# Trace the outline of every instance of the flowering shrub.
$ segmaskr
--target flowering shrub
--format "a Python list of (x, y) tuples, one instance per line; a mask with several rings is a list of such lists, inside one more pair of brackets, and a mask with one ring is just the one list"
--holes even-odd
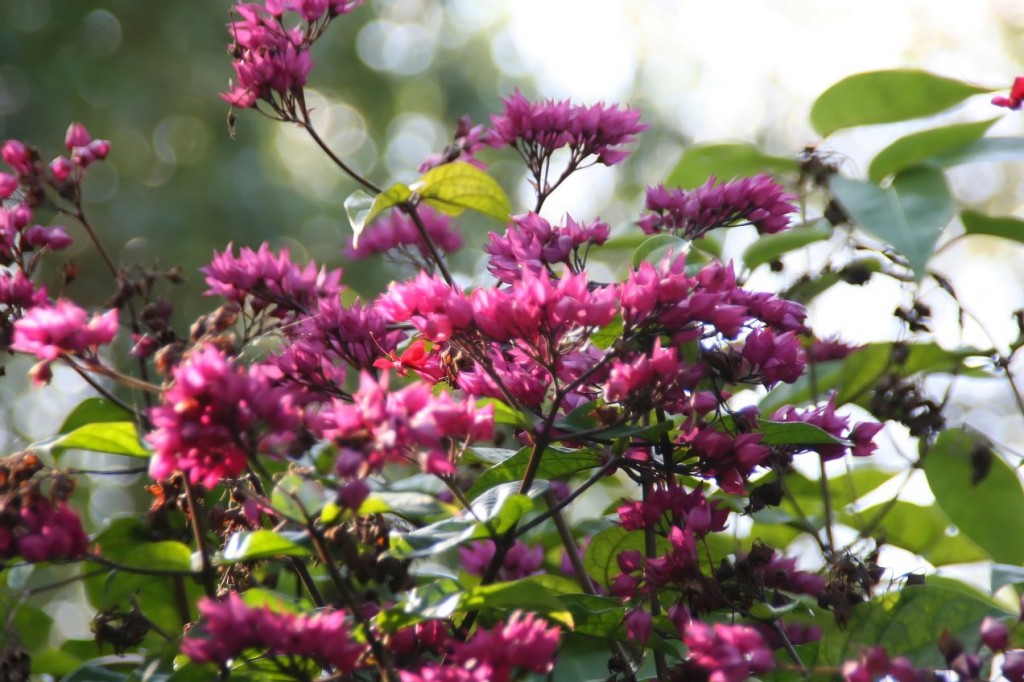
[[(70, 156), (50, 160), (22, 140), (4, 142), (0, 178), (0, 339), (6, 352), (39, 360), (29, 374), (36, 384), (55, 383), (54, 364), (85, 376), (99, 395), (80, 404), (52, 437), (0, 460), (0, 548), (10, 600), (1, 666), (10, 680), (36, 672), (78, 680), (330, 679), (403, 681), (606, 680), (882, 679), (1024, 679), (1016, 585), (1024, 581), (1024, 492), (1005, 449), (947, 411), (958, 374), (1008, 384), (1024, 406), (1010, 367), (1024, 339), (992, 340), (992, 348), (946, 348), (928, 338), (930, 309), (918, 298), (926, 278), (948, 293), (962, 320), (972, 315), (929, 259), (956, 209), (941, 168), (986, 159), (985, 128), (941, 127), (879, 153), (865, 181), (847, 177), (829, 157), (810, 149), (791, 159), (732, 144), (688, 149), (669, 178), (657, 178), (635, 223), (618, 230), (599, 220), (543, 216), (546, 198), (590, 164), (619, 165), (648, 125), (635, 107), (531, 100), (516, 90), (486, 125), (459, 120), (452, 145), (423, 161), (418, 183), (378, 186), (332, 152), (311, 122), (304, 91), (318, 38), (361, 1), (268, 0), (235, 5), (229, 29), (235, 78), (224, 101), (303, 128), (352, 182), (350, 258), (403, 257), (419, 270), (370, 301), (347, 296), (341, 269), (295, 261), (286, 250), (228, 246), (200, 270), (218, 307), (182, 333), (171, 322), (173, 307), (155, 288), (179, 275), (114, 266), (82, 203), (81, 183), (89, 168), (117, 150), (73, 122), (65, 139)], [(855, 75), (825, 91), (810, 114), (818, 133), (935, 114), (985, 89), (921, 72), (894, 71)], [(899, 280), (915, 299), (897, 312), (907, 332), (900, 341), (857, 345), (817, 337), (807, 305), (840, 282), (857, 287), (876, 277)], [(103, 258), (116, 289), (102, 311), (91, 313), (38, 283), (47, 255), (70, 245), (67, 229), (32, 223), (47, 211), (76, 222)], [(115, 519), (85, 534), (76, 479), (148, 475), (149, 512)], [(44, 615), (27, 600), (48, 588), (82, 582), (96, 641), (50, 643)], [(457, 217), (468, 209), (497, 219), (485, 247), (486, 273), (453, 273), (446, 256), (465, 244)], [(521, 157), (536, 201), (517, 213), (486, 164), (511, 147)], [(832, 239), (833, 258), (772, 292), (751, 285), (753, 273), (792, 271), (790, 254)], [(963, 232), (1022, 241), (1024, 221), (962, 210)], [(994, 597), (928, 570), (971, 560), (990, 562)], [(884, 435), (916, 445), (905, 474), (874, 465)], [(126, 464), (100, 473), (61, 462), (67, 449), (115, 455)], [(924, 508), (899, 497), (914, 471), (922, 470), (937, 504)], [(886, 566), (890, 546), (914, 555), (921, 572), (897, 573)], [(70, 571), (57, 582), (23, 587), (42, 563)], [(735, 259), (722, 258), (720, 236), (726, 230), (750, 245)], [(946, 396), (932, 396), (927, 379), (948, 377)], [(1017, 84), (994, 104), (1018, 109)]]

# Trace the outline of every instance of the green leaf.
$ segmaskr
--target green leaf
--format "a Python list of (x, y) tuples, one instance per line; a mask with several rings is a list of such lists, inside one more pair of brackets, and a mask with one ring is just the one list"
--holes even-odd
[(326, 490), (322, 484), (306, 476), (296, 473), (291, 473), (284, 476), (275, 486), (271, 494), (271, 501), (274, 508), (292, 519), (303, 520), (317, 516), (325, 503), (332, 497), (333, 493)]
[(839, 516), (839, 520), (846, 525), (859, 530), (866, 527), (874, 528), (873, 535), (882, 542), (905, 550), (920, 556), (935, 566), (966, 563), (988, 559), (989, 554), (962, 533), (950, 532), (955, 529), (948, 516), (937, 506), (925, 507), (897, 500), (894, 504), (883, 503), (856, 514), (845, 512)]
[(632, 268), (637, 269), (644, 262), (657, 263), (671, 252), (674, 259), (687, 254), (690, 248), (690, 241), (672, 234), (660, 233), (649, 237), (634, 250), (630, 262)]
[(612, 638), (616, 632), (622, 628), (626, 611), (620, 600), (612, 597), (605, 597), (582, 594), (563, 594), (558, 597), (560, 602), (570, 611), (575, 625), (573, 632), (595, 637)]
[(1015, 162), (1024, 160), (1024, 139), (1018, 138), (992, 137), (986, 137), (958, 148), (948, 150), (935, 156), (931, 161), (943, 168), (982, 162), (990, 163), (1001, 162)]
[[(1024, 564), (1024, 544), (1015, 540), (1024, 537), (1024, 493), (1015, 471), (989, 449), (989, 445), (980, 437), (958, 429), (950, 429), (941, 433), (928, 453), (923, 463), (928, 482), (936, 498), (936, 503), (949, 517), (959, 530), (987, 552), (998, 563)], [(988, 451), (990, 465), (986, 475), (979, 482), (972, 484), (972, 452)]]
[(963, 210), (960, 215), (966, 234), (994, 236), (1019, 242), (1024, 242), (1024, 220), (1010, 216), (991, 216), (970, 210)]
[(605, 350), (611, 347), (622, 335), (624, 324), (621, 314), (617, 313), (611, 322), (592, 333), (589, 338), (590, 342), (599, 349)]
[(803, 422), (777, 422), (759, 419), (758, 424), (763, 434), (761, 443), (765, 445), (790, 445), (797, 446), (820, 445), (850, 445), (849, 441), (837, 438), (817, 426)]
[(150, 543), (142, 546), (129, 553), (120, 563), (129, 568), (137, 568), (150, 570), (157, 569), (168, 573), (172, 572), (191, 573), (192, 569), (191, 559), (192, 551), (188, 546), (180, 542), (168, 540)]
[(910, 134), (893, 142), (875, 156), (869, 167), (869, 177), (871, 181), (877, 183), (903, 169), (928, 161), (939, 154), (962, 147), (975, 141), (982, 137), (998, 118), (984, 121), (951, 125)]
[(353, 233), (353, 247), (357, 246), (362, 234), (372, 221), (384, 211), (408, 200), (412, 195), (411, 189), (400, 183), (396, 183), (380, 193), (376, 197), (372, 197), (362, 190), (357, 190), (346, 198), (344, 205)]
[(235, 533), (228, 540), (221, 555), (221, 564), (227, 564), (276, 557), (303, 557), (311, 554), (308, 548), (302, 546), (291, 539), (281, 532), (277, 532), (270, 530), (262, 529), (257, 531)]
[(29, 604), (19, 604), (12, 620), (10, 614), (5, 614), (5, 622), (10, 622), (21, 643), (30, 654), (40, 650), (48, 644), (53, 618), (40, 609)]
[(471, 512), (463, 512), (458, 516), (437, 522), (403, 535), (393, 536), (392, 553), (404, 558), (414, 558), (432, 556), (453, 548), (471, 540), (490, 537), (507, 531), (515, 525), (523, 515), (533, 508), (532, 496), (538, 495), (546, 491), (546, 485), (537, 484), (532, 487), (529, 496), (518, 494), (519, 482), (512, 482), (490, 488), (471, 503)]
[(787, 253), (791, 252), (813, 243), (829, 239), (833, 233), (833, 226), (824, 219), (819, 219), (807, 224), (795, 226), (789, 230), (774, 234), (770, 234), (762, 236), (745, 250), (742, 257), (745, 266), (751, 270), (775, 260)]
[(810, 118), (813, 128), (824, 137), (840, 129), (855, 126), (900, 121), (927, 116), (941, 112), (974, 95), (991, 91), (964, 82), (943, 77), (919, 70), (898, 69), (863, 73), (850, 76), (833, 85), (818, 97), (811, 109)]
[[(592, 578), (602, 585), (607, 586), (621, 573), (616, 558), (622, 551), (631, 550), (645, 552), (646, 542), (643, 531), (630, 531), (617, 525), (608, 528), (593, 536), (584, 556), (584, 566)], [(659, 536), (657, 540), (657, 551), (660, 556), (669, 546), (667, 539)]]
[[(544, 451), (536, 476), (540, 479), (547, 480), (567, 477), (585, 470), (600, 467), (603, 463), (600, 454), (590, 449), (574, 449), (552, 446)], [(532, 452), (532, 447), (524, 447), (513, 456), (501, 463), (492, 467), (481, 474), (467, 492), (471, 497), (501, 483), (522, 480)]]
[(363, 503), (357, 512), (362, 516), (381, 513), (394, 513), (406, 518), (416, 518), (435, 515), (443, 512), (443, 508), (435, 495), (417, 492), (406, 492), (381, 491), (372, 493)]
[(54, 459), (58, 459), (66, 450), (77, 449), (142, 458), (149, 458), (152, 453), (143, 447), (139, 439), (136, 423), (128, 421), (118, 422), (97, 422), (85, 424), (68, 433), (34, 443), (29, 449), (49, 451)]
[(509, 407), (507, 404), (499, 400), (491, 398), (485, 398), (477, 401), (477, 410), (488, 405), (493, 405), (494, 415), (494, 422), (501, 424), (505, 424), (517, 427), (523, 429), (531, 429), (539, 423), (539, 419), (535, 415)]
[(799, 166), (797, 159), (766, 154), (754, 145), (742, 142), (698, 145), (688, 148), (667, 178), (665, 185), (693, 189), (705, 183), (711, 176), (727, 182), (738, 177), (752, 176), (764, 172), (784, 173), (797, 171)]
[[(62, 682), (127, 682), (130, 674), (126, 673), (117, 672), (94, 661), (89, 661), (71, 672), (62, 678)], [(121, 666), (126, 665), (124, 658), (116, 657), (118, 662)], [(113, 657), (103, 657), (106, 658), (115, 658)]]
[(1004, 615), (999, 609), (960, 591), (925, 585), (907, 587), (900, 591), (889, 592), (855, 608), (846, 629), (841, 630), (833, 624), (828, 628), (820, 642), (815, 666), (839, 666), (846, 660), (859, 656), (865, 647), (884, 644), (889, 657), (905, 655), (917, 666), (945, 669), (946, 663), (935, 643), (945, 630), (963, 643), (966, 650), (975, 651), (979, 639), (978, 626), (985, 616)]
[(506, 222), (511, 212), (511, 203), (501, 186), (486, 172), (468, 163), (456, 161), (433, 168), (423, 175), (412, 187), (425, 203), (442, 212), (451, 215), (457, 215), (467, 208), (493, 218), (501, 222)]
[(920, 166), (901, 171), (888, 188), (882, 189), (872, 183), (836, 176), (832, 180), (831, 189), (847, 214), (864, 229), (890, 244), (907, 259), (918, 281), (924, 276), (926, 265), (942, 230), (954, 216), (954, 205), (943, 174), (936, 169)]
[(119, 405), (102, 398), (87, 398), (80, 403), (68, 416), (63, 423), (58, 433), (62, 435), (70, 433), (85, 425), (98, 423), (130, 421), (132, 414)]

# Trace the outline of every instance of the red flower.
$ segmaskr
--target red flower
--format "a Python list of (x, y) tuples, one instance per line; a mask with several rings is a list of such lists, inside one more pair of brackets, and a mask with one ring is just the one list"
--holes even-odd
[(1024, 76), (1015, 78), (1008, 98), (1006, 97), (997, 96), (992, 99), (992, 104), (1014, 110), (1019, 110), (1024, 102)]

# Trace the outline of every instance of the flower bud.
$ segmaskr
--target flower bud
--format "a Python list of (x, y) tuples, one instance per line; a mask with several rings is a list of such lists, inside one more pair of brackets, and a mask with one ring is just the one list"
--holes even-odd
[(0, 201), (7, 199), (17, 190), (19, 184), (17, 178), (9, 174), (4, 173), (0, 173)]
[(1006, 626), (1001, 622), (991, 617), (986, 617), (982, 622), (980, 626), (979, 633), (982, 641), (987, 647), (993, 651), (1002, 651), (1009, 645), (1009, 632)]
[(65, 138), (65, 145), (67, 149), (71, 150), (76, 147), (84, 147), (88, 145), (93, 141), (91, 137), (84, 125), (78, 122), (72, 122), (67, 131)]
[(57, 156), (49, 165), (50, 171), (54, 179), (59, 182), (63, 182), (69, 179), (74, 168), (74, 164), (68, 159), (62, 156)]

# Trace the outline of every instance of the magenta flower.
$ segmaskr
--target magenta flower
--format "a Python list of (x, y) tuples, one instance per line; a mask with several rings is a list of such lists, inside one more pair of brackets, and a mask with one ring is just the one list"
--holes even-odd
[(1009, 97), (996, 96), (991, 99), (992, 105), (1008, 108), (1014, 110), (1019, 110), (1024, 102), (1024, 77), (1015, 77), (1009, 96)]
[(321, 299), (336, 299), (343, 288), (340, 282), (342, 271), (320, 268), (312, 261), (302, 268), (292, 262), (287, 249), (282, 249), (277, 256), (272, 253), (267, 243), (263, 243), (256, 252), (244, 246), (237, 257), (233, 256), (231, 243), (222, 253), (215, 253), (211, 264), (201, 269), (209, 286), (206, 295), (217, 295), (238, 303), (247, 303), (256, 311), (271, 309), (271, 314), (281, 318), (294, 313), (311, 313)]
[(703, 538), (710, 532), (719, 532), (725, 529), (729, 514), (729, 510), (723, 507), (719, 501), (708, 502), (701, 487), (689, 493), (683, 488), (678, 486), (653, 488), (646, 501), (636, 501), (627, 503), (617, 509), (622, 526), (628, 530), (640, 530), (646, 528), (653, 528), (660, 524), (666, 515), (669, 524), (687, 528), (699, 538)]
[(0, 149), (0, 158), (13, 169), (16, 173), (24, 175), (32, 175), (35, 171), (35, 164), (36, 156), (34, 152), (20, 141), (16, 140), (7, 140)]
[(442, 278), (421, 272), (413, 280), (402, 283), (391, 282), (387, 291), (376, 303), (376, 307), (393, 322), (410, 322), (428, 341), (439, 342), (446, 341), (457, 332), (472, 328), (474, 310), (461, 290), (450, 287)]
[[(497, 575), (498, 581), (511, 581), (538, 574), (543, 572), (541, 568), (544, 556), (544, 551), (541, 545), (530, 546), (517, 540), (513, 546), (506, 554)], [(468, 573), (480, 576), (484, 575), (495, 554), (495, 545), (493, 541), (485, 540), (471, 543), (468, 547), (459, 547), (459, 554), (463, 569)]]
[(34, 563), (63, 559), (73, 559), (81, 557), (86, 551), (88, 540), (78, 515), (63, 502), (54, 503), (45, 497), (35, 494), (23, 499), (20, 509), (7, 507), (10, 513), (0, 529), (0, 557), (9, 559), (19, 555), (27, 562)]
[(247, 371), (234, 365), (217, 349), (207, 346), (194, 351), (173, 370), (174, 383), (163, 394), (162, 404), (150, 409), (149, 414), (154, 430), (146, 438), (156, 453), (150, 461), (150, 473), (156, 480), (164, 480), (177, 471), (185, 473), (192, 482), (211, 488), (224, 479), (238, 477), (247, 466), (249, 455), (258, 452), (274, 455), (282, 453), (292, 441), (300, 420), (289, 390), (273, 387), (258, 367)]
[(620, 147), (633, 141), (636, 135), (647, 129), (647, 125), (639, 122), (640, 112), (602, 103), (589, 106), (574, 105), (567, 101), (543, 100), (532, 104), (517, 89), (511, 96), (502, 100), (505, 109), (501, 115), (492, 116), (491, 144), (497, 147), (507, 145), (516, 146), (533, 168), (533, 161), (549, 157), (554, 150), (568, 147), (573, 155), (573, 166), (589, 156), (597, 156), (596, 162), (610, 166), (620, 162), (629, 154)]
[(67, 233), (64, 227), (60, 226), (47, 227), (39, 225), (36, 225), (24, 231), (24, 243), (35, 248), (47, 248), (53, 251), (63, 250), (72, 244), (73, 240)]
[(430, 155), (418, 168), (419, 173), (424, 173), (438, 166), (456, 161), (463, 161), (482, 169), (486, 166), (474, 157), (477, 152), (489, 146), (487, 127), (483, 124), (474, 126), (469, 116), (462, 116), (458, 121), (452, 143), (446, 147), (442, 153)]
[(0, 304), (15, 308), (26, 309), (45, 305), (47, 301), (46, 286), (37, 287), (21, 270), (16, 270), (12, 273), (8, 271), (0, 271)]
[(511, 283), (521, 278), (523, 272), (528, 271), (536, 275), (556, 264), (564, 264), (573, 272), (581, 272), (585, 266), (587, 251), (590, 245), (600, 245), (606, 241), (610, 232), (609, 226), (603, 223), (579, 224), (567, 215), (564, 226), (552, 227), (546, 219), (533, 212), (514, 217), (503, 237), (493, 233), (489, 234), (490, 243), (483, 247), (490, 256), (489, 270), (502, 282)]
[(39, 370), (45, 375), (45, 367), (64, 354), (85, 354), (94, 355), (98, 346), (110, 343), (116, 335), (118, 328), (118, 313), (117, 309), (94, 315), (90, 320), (85, 311), (69, 301), (60, 298), (55, 305), (37, 305), (29, 309), (21, 319), (15, 321), (11, 349), (34, 355), (41, 360)]
[(16, 176), (5, 173), (0, 173), (0, 201), (5, 200), (12, 196), (19, 186), (19, 182)]
[(775, 233), (788, 228), (789, 214), (797, 209), (791, 202), (795, 197), (787, 193), (766, 174), (753, 177), (716, 185), (714, 177), (701, 187), (694, 190), (671, 189), (661, 186), (648, 188), (646, 207), (650, 212), (637, 223), (646, 234), (669, 232), (687, 239), (697, 239), (712, 229), (751, 222), (761, 234)]
[(275, 656), (298, 656), (311, 659), (342, 674), (353, 672), (357, 667), (365, 649), (363, 645), (352, 640), (345, 613), (326, 609), (309, 616), (273, 612), (268, 608), (253, 608), (244, 603), (237, 592), (229, 592), (225, 600), (220, 602), (205, 598), (199, 600), (200, 627), (192, 630), (181, 641), (181, 652), (197, 663), (228, 663), (249, 649)]
[(93, 139), (84, 125), (78, 122), (72, 122), (69, 126), (65, 138), (65, 145), (68, 150), (72, 150), (77, 147), (85, 147), (91, 143)]
[[(391, 211), (375, 220), (371, 225), (359, 238), (358, 247), (349, 244), (345, 250), (345, 257), (355, 260), (361, 260), (373, 255), (404, 247), (414, 249), (423, 259), (428, 259), (430, 255), (427, 244), (422, 238), (413, 220), (402, 211)], [(450, 218), (428, 207), (423, 206), (418, 209), (419, 215), (431, 239), (440, 250), (446, 253), (453, 253), (459, 250), (463, 244), (462, 236), (452, 225)]]
[(742, 682), (752, 675), (766, 672), (774, 668), (774, 658), (760, 634), (752, 627), (741, 625), (729, 625), (717, 623), (712, 626), (698, 621), (691, 621), (685, 628), (683, 639), (690, 650), (691, 660), (697, 665), (710, 673), (709, 682)]
[(790, 405), (776, 411), (772, 417), (773, 421), (795, 422), (800, 421), (816, 426), (838, 439), (849, 439), (852, 443), (852, 447), (842, 444), (829, 444), (810, 446), (805, 450), (814, 450), (826, 461), (842, 457), (849, 451), (855, 456), (869, 456), (876, 448), (872, 438), (883, 428), (882, 424), (870, 422), (862, 422), (850, 429), (850, 418), (836, 415), (835, 398), (834, 392), (823, 406), (801, 410)]
[(388, 376), (384, 375), (379, 381), (364, 371), (361, 377), (359, 390), (352, 396), (352, 404), (336, 400), (319, 414), (315, 428), (341, 448), (336, 467), (338, 474), (346, 478), (359, 477), (380, 469), (386, 462), (416, 458), (428, 473), (449, 474), (455, 471), (448, 455), (450, 441), (486, 440), (493, 434), (493, 405), (478, 409), (473, 402), (456, 402), (448, 392), (434, 396), (427, 384), (416, 383), (396, 391), (388, 391)]

